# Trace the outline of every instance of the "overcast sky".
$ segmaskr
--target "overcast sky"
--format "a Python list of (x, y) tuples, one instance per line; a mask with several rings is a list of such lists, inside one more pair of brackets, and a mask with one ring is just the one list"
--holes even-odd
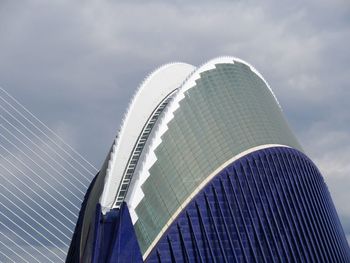
[(0, 85), (25, 105), (40, 119), (59, 134), (99, 169), (117, 131), (129, 100), (143, 78), (159, 66), (168, 62), (179, 61), (199, 65), (216, 56), (231, 55), (244, 59), (256, 67), (270, 84), (281, 104), (285, 114), (306, 152), (316, 163), (325, 177), (345, 230), (350, 241), (350, 91), (350, 3), (346, 0), (280, 1), (163, 1), (49, 0), (0, 0)]

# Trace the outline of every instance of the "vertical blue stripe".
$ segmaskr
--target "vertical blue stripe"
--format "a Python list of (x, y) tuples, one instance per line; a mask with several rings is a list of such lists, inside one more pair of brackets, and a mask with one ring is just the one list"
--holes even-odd
[(349, 249), (344, 233), (327, 188), (321, 175), (312, 162), (302, 153), (296, 150), (282, 147), (275, 147), (254, 152), (232, 163), (214, 177), (193, 199), (183, 210), (163, 235), (144, 262), (150, 263), (169, 262), (350, 262)]

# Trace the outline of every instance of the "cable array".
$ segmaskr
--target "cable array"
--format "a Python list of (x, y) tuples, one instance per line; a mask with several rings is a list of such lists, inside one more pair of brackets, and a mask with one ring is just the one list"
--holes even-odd
[(92, 178), (97, 173), (97, 169), (81, 155), (69, 145), (55, 132), (42, 122), (8, 92), (0, 87), (0, 262), (64, 262), (73, 232), (82, 200)]

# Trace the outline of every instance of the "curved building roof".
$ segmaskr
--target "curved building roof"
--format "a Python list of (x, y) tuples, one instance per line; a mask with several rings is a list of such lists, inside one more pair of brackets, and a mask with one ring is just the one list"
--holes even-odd
[(137, 91), (130, 104), (121, 126), (120, 131), (113, 145), (111, 154), (106, 174), (105, 185), (100, 202), (104, 210), (112, 208), (116, 201), (116, 196), (124, 175), (129, 161), (138, 140), (144, 129), (147, 122), (154, 112), (157, 107), (168, 97), (179, 88), (184, 80), (195, 68), (191, 65), (184, 63), (171, 63), (163, 66), (156, 70), (146, 78)]
[[(68, 262), (100, 262), (130, 261), (137, 262), (186, 261), (203, 258), (231, 262), (233, 258), (269, 262), (275, 260), (319, 261), (323, 258), (339, 262), (349, 257), (347, 244), (326, 187), (320, 174), (304, 154), (283, 116), (281, 108), (268, 84), (257, 70), (247, 63), (234, 57), (221, 57), (211, 60), (198, 68), (184, 63), (175, 63), (163, 66), (148, 77), (136, 93), (125, 116), (119, 133), (100, 171), (91, 184), (83, 202), (69, 252)], [(333, 254), (335, 246), (339, 250)]]
[[(222, 57), (210, 61), (197, 69), (190, 65), (179, 63), (163, 67), (150, 76), (144, 83), (134, 97), (113, 148), (106, 173), (104, 189), (99, 202), (106, 211), (119, 205), (123, 200), (127, 203), (142, 252), (146, 256), (160, 237), (175, 218), (177, 214), (206, 183), (210, 177), (241, 156), (254, 150), (279, 145), (301, 149), (283, 116), (276, 98), (265, 80), (250, 64), (233, 57)], [(150, 129), (146, 129), (151, 122)]]

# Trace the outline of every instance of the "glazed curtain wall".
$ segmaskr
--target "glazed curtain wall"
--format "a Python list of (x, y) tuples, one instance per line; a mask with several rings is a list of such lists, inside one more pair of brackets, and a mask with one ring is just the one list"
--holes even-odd
[(172, 224), (144, 262), (150, 263), (183, 262), (350, 262), (350, 251), (342, 228), (327, 188), (321, 175), (312, 162), (301, 152), (288, 148), (281, 147), (264, 149), (245, 156), (231, 164), (221, 172), (197, 195)]
[(174, 117), (168, 124), (168, 129), (161, 137), (162, 142), (155, 150), (157, 160), (150, 170), (150, 176), (142, 187), (145, 196), (136, 209), (138, 219), (135, 225), (136, 232), (142, 252), (144, 253), (173, 214), (193, 191), (204, 179), (225, 162), (240, 153), (255, 146), (270, 144), (283, 144), (302, 150), (289, 128), (276, 101), (266, 85), (249, 67), (241, 63), (236, 62), (233, 64), (217, 64), (215, 69), (203, 72), (194, 87), (185, 92), (185, 98), (180, 101), (180, 106), (174, 113)]

